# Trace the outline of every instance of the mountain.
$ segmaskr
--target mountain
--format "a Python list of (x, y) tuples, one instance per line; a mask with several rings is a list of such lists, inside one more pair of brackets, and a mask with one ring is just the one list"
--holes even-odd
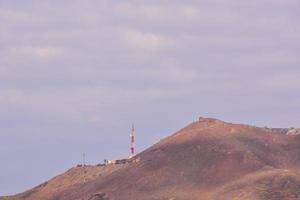
[(255, 199), (262, 200), (291, 200), (300, 199), (300, 130), (293, 128), (262, 128), (248, 125), (227, 123), (220, 120), (208, 118), (199, 118), (199, 120), (190, 124), (172, 135), (166, 138), (132, 158), (120, 164), (116, 164), (93, 166), (77, 166), (58, 176), (28, 191), (12, 196), (0, 198), (0, 199), (23, 200), (210, 200), (251, 200)]

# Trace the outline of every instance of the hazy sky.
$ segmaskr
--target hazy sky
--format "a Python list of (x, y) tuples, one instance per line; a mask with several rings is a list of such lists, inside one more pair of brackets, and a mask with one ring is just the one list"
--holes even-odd
[(105, 158), (120, 158), (128, 154), (130, 125), (135, 122), (137, 133), (138, 149), (141, 150), (188, 124), (199, 116), (215, 117), (228, 121), (280, 127), (300, 126), (300, 0), (261, 0), (243, 1), (239, 0), (155, 1), (58, 0), (40, 1), (0, 0), (0, 166), (0, 195), (15, 193), (28, 189), (81, 162), (84, 151), (89, 163), (100, 163)]

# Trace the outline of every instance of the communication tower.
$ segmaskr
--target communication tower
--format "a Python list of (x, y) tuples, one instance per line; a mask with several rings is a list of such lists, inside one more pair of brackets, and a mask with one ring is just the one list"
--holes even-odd
[(133, 157), (135, 154), (135, 128), (133, 124), (132, 127), (130, 135), (130, 154), (129, 158)]

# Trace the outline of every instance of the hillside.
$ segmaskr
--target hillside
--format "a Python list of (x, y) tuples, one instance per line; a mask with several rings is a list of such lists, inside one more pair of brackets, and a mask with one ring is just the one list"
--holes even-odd
[(287, 129), (261, 128), (247, 125), (227, 123), (216, 119), (200, 118), (198, 122), (193, 122), (186, 127), (156, 144), (132, 158), (131, 163), (105, 166), (95, 166), (75, 167), (64, 173), (30, 190), (20, 194), (0, 199), (23, 200), (105, 200), (203, 200), (212, 199), (216, 200), (237, 199), (251, 200), (255, 199), (268, 200), (277, 200), (284, 199), (289, 200), (300, 199), (300, 129)]

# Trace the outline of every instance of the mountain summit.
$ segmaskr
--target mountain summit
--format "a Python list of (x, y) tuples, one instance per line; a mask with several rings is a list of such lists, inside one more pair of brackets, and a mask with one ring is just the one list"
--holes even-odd
[(260, 200), (277, 200), (281, 199), (290, 200), (300, 199), (300, 130), (293, 128), (262, 128), (248, 125), (227, 123), (217, 119), (205, 118), (199, 118), (199, 120), (190, 124), (172, 135), (166, 138), (132, 158), (123, 162), (105, 165), (91, 166), (77, 166), (58, 176), (28, 191), (14, 196), (4, 197), (0, 199), (23, 200), (203, 200), (242, 200), (256, 199)]

